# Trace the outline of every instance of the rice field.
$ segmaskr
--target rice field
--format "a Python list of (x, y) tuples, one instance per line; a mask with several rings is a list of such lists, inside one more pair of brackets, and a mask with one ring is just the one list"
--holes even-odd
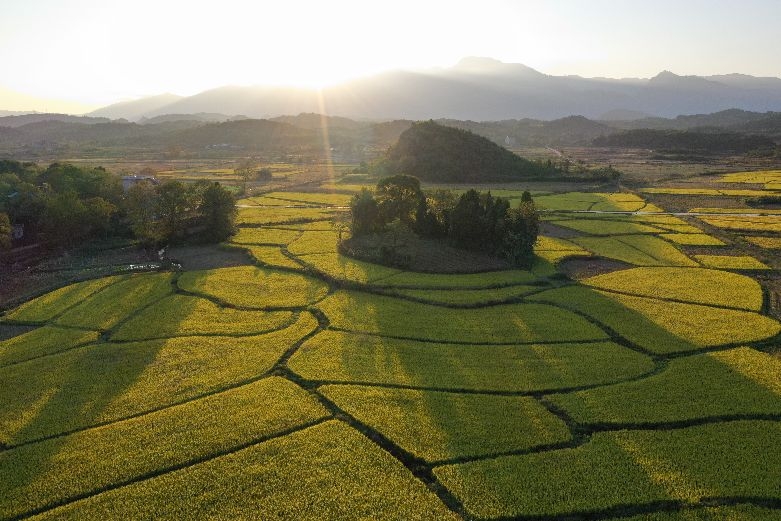
[[(673, 217), (635, 193), (537, 194), (547, 227), (534, 248), (538, 259), (531, 269), (455, 274), (414, 272), (355, 259), (338, 253), (338, 231), (352, 187), (335, 182), (339, 192), (275, 192), (253, 197), (240, 212), (238, 232), (225, 247), (246, 250), (253, 265), (108, 277), (69, 285), (28, 301), (0, 317), (0, 327), (19, 327), (19, 333), (0, 341), (0, 519), (212, 519), (595, 520), (781, 520), (781, 382), (778, 352), (781, 323), (769, 313), (767, 290), (753, 276), (775, 277), (778, 267), (764, 264), (739, 247), (775, 247), (772, 224), (751, 217), (752, 229), (716, 225), (730, 216)], [(770, 184), (778, 179), (771, 173), (725, 174), (723, 182)], [(571, 258), (600, 268), (576, 279), (559, 270)], [(521, 190), (492, 193), (517, 199)], [(573, 214), (572, 210), (631, 213)]]

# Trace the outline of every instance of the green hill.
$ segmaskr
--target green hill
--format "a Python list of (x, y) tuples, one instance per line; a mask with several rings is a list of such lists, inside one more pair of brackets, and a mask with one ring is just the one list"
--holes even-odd
[(486, 138), (465, 130), (444, 126), (431, 121), (414, 124), (400, 135), (398, 141), (388, 152), (386, 157), (379, 167), (383, 174), (392, 174), (403, 173), (415, 176), (424, 181), (437, 182), (469, 182), (512, 181), (549, 176), (559, 174), (557, 169), (539, 164), (520, 157)]

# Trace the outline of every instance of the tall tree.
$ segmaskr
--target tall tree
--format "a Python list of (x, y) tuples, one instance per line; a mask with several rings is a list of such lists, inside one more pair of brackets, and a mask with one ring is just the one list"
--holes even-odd
[(507, 212), (506, 221), (506, 229), (503, 248), (505, 257), (516, 266), (529, 267), (533, 261), (534, 255), (533, 249), (539, 233), (539, 215), (533, 202), (522, 202), (518, 208), (511, 209)]
[(235, 219), (237, 212), (233, 195), (221, 186), (219, 182), (214, 182), (203, 191), (198, 209), (200, 216), (200, 223), (204, 226), (203, 239), (208, 242), (222, 242), (235, 233)]
[(358, 194), (354, 195), (350, 202), (352, 220), (351, 231), (354, 236), (364, 235), (378, 231), (382, 228), (379, 205), (370, 191), (364, 188)]
[(422, 194), (419, 179), (413, 176), (400, 174), (384, 178), (379, 181), (376, 188), (376, 193), (381, 215), (384, 222), (391, 222), (397, 218), (409, 226), (413, 221), (415, 212)]
[(460, 197), (450, 216), (450, 227), (448, 235), (452, 242), (458, 247), (471, 250), (480, 250), (483, 243), (485, 233), (484, 218), (483, 220), (484, 209), (478, 192), (471, 188)]
[(157, 187), (157, 212), (159, 219), (158, 229), (160, 238), (166, 241), (170, 241), (184, 236), (187, 219), (191, 209), (192, 202), (185, 185), (178, 181), (166, 181)]
[(154, 185), (149, 182), (138, 182), (128, 189), (124, 203), (126, 213), (130, 221), (131, 228), (135, 236), (143, 243), (149, 244), (157, 242), (158, 238), (156, 219), (157, 215), (157, 193)]

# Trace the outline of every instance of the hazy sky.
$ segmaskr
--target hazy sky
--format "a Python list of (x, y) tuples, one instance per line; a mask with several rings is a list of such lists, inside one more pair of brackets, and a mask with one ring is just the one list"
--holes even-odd
[(40, 98), (71, 102), (65, 110), (74, 111), (75, 104), (97, 106), (140, 96), (168, 92), (187, 95), (225, 84), (274, 84), (320, 86), (391, 68), (449, 67), (465, 56), (489, 56), (508, 62), (524, 63), (545, 73), (616, 77), (651, 77), (665, 68), (679, 74), (710, 74), (736, 72), (764, 76), (781, 76), (781, 32), (781, 0), (482, 0), (478, 1), (264, 0), (0, 0), (0, 109), (57, 110), (65, 105), (40, 102)]

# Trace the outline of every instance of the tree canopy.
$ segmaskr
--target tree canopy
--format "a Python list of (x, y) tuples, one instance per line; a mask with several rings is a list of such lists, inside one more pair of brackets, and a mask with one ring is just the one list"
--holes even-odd
[(527, 191), (522, 196), (519, 208), (511, 208), (508, 200), (494, 197), (489, 193), (480, 193), (472, 189), (457, 197), (447, 190), (437, 190), (427, 194), (422, 191), (418, 179), (408, 175), (397, 175), (380, 180), (374, 195), (366, 189), (355, 195), (351, 202), (353, 236), (383, 233), (394, 236), (389, 251), (383, 251), (383, 257), (395, 263), (401, 257), (395, 247), (400, 230), (413, 231), (421, 237), (434, 238), (446, 238), (454, 247), (501, 256), (517, 266), (528, 266), (533, 258), (533, 248), (539, 232), (539, 217), (530, 195)]
[[(34, 164), (0, 159), (0, 214), (7, 218), (8, 226), (19, 225), (24, 226), (24, 240), (29, 243), (35, 242), (54, 248), (71, 247), (93, 238), (122, 237), (133, 235), (142, 242), (160, 244), (190, 238), (197, 241), (220, 241), (232, 234), (236, 211), (232, 194), (216, 183), (202, 182), (186, 184), (176, 181), (168, 181), (158, 185), (148, 182), (137, 183), (124, 193), (119, 177), (100, 167), (83, 167), (65, 163), (53, 163), (44, 169)], [(6, 237), (5, 227), (1, 226), (0, 235)], [(7, 239), (0, 237), (0, 242), (7, 243)]]

